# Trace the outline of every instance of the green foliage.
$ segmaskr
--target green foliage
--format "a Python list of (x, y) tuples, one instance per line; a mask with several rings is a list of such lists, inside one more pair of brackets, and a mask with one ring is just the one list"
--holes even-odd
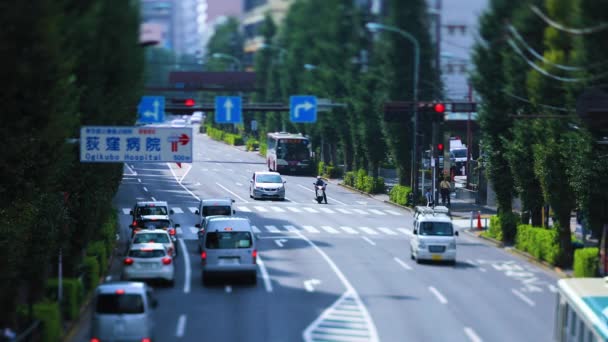
[(112, 210), (109, 216), (106, 221), (102, 226), (99, 232), (99, 237), (103, 242), (106, 249), (106, 255), (108, 256), (112, 255), (116, 241), (116, 235), (118, 231), (117, 225), (118, 221), (116, 210)]
[(325, 174), (325, 168), (326, 170), (325, 163), (326, 162), (321, 161), (317, 163), (317, 175), (322, 176)]
[(391, 189), (389, 193), (389, 197), (390, 201), (398, 204), (403, 206), (408, 205), (408, 199), (410, 195), (411, 191), (411, 187), (396, 185)]
[(538, 227), (534, 227), (530, 225), (517, 225), (516, 249), (517, 248), (530, 254), (539, 260), (543, 260), (552, 265), (557, 265), (560, 249), (558, 239), (558, 232), (554, 229), (547, 229)]
[(34, 313), (34, 317), (42, 322), (43, 326), (42, 342), (53, 342), (60, 341), (62, 333), (61, 319), (59, 307), (57, 302), (48, 301), (35, 304), (33, 308)]
[(240, 24), (237, 18), (229, 17), (227, 21), (218, 25), (215, 29), (213, 35), (210, 39), (207, 45), (207, 68), (211, 71), (218, 71), (235, 70), (239, 67), (237, 63), (229, 58), (214, 58), (213, 54), (219, 53), (235, 57), (239, 61), (243, 61), (243, 49), (244, 39), (240, 29)]
[[(327, 164), (322, 161), (318, 163), (317, 170), (317, 175), (321, 175), (323, 177), (332, 179), (339, 178), (341, 175), (341, 169), (336, 167), (331, 164)], [(347, 185), (349, 184), (344, 183)]]
[(484, 234), (492, 238), (497, 240), (502, 241), (502, 230), (500, 221), (500, 217), (496, 215), (492, 215), (490, 219), (490, 223), (488, 229)]
[(587, 248), (577, 249), (574, 254), (574, 264), (573, 269), (575, 277), (595, 277), (598, 275), (599, 255), (599, 249), (594, 247), (592, 248)]
[(207, 125), (206, 128), (207, 135), (212, 139), (215, 140), (219, 141), (223, 141), (224, 139), (225, 132), (222, 130), (215, 128), (214, 129), (211, 125)]
[(234, 146), (239, 146), (244, 144), (244, 140), (242, 136), (237, 134), (228, 133), (220, 129), (214, 128), (210, 125), (206, 126), (207, 135), (214, 140), (221, 141)]
[(242, 136), (237, 134), (225, 133), (223, 137), (223, 141), (230, 145), (235, 146), (240, 146), (244, 144), (244, 140)]
[(267, 149), (267, 144), (264, 142), (260, 142), (259, 148), (259, 152), (262, 156), (266, 157)]
[(95, 241), (89, 245), (86, 252), (87, 256), (96, 256), (100, 269), (100, 274), (104, 274), (108, 269), (108, 257), (106, 251), (106, 247), (103, 241)]
[[(80, 306), (84, 299), (84, 288), (80, 279), (74, 278), (62, 278), (63, 296), (63, 309), (64, 317), (70, 320), (73, 320), (77, 318), (80, 312)], [(58, 288), (58, 278), (52, 278), (47, 280), (46, 286), (47, 294), (47, 298), (57, 302)]]
[(356, 174), (355, 181), (354, 186), (355, 184), (355, 188), (360, 189), (364, 189), (366, 181), (367, 174), (366, 170), (363, 169), (359, 169)]
[(344, 182), (345, 185), (353, 187), (355, 186), (355, 182), (356, 174), (354, 171), (349, 171), (345, 173), (343, 182)]
[(246, 150), (249, 151), (254, 151), (260, 147), (260, 144), (258, 140), (252, 138), (248, 138), (246, 142)]
[(100, 277), (100, 268), (98, 258), (94, 256), (87, 256), (83, 258), (82, 269), (82, 273), (83, 279), (85, 286), (87, 292), (94, 290), (99, 283)]

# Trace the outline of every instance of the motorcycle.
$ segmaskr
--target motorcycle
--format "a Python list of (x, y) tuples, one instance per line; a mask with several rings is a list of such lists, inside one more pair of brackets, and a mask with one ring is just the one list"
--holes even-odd
[(320, 204), (324, 201), (325, 197), (325, 192), (327, 184), (326, 184), (322, 186), (316, 185), (316, 183), (312, 183), (315, 185), (315, 200)]

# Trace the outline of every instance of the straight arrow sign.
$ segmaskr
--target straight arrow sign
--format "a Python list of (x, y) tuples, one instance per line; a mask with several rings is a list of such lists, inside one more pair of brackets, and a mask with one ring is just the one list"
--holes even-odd
[(226, 111), (226, 121), (228, 121), (230, 122), (232, 118), (232, 112), (233, 104), (230, 98), (227, 98), (225, 102), (224, 103), (224, 107)]

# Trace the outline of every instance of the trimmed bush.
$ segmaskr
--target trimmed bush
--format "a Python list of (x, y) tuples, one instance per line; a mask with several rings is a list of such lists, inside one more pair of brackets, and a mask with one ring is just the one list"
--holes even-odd
[(355, 188), (359, 189), (363, 189), (365, 186), (365, 185), (367, 174), (366, 170), (362, 169), (359, 169), (356, 173), (355, 183), (354, 184)]
[(87, 249), (87, 256), (95, 256), (98, 262), (100, 274), (105, 274), (108, 268), (108, 257), (106, 253), (106, 249), (105, 245), (103, 241), (96, 241), (91, 243)]
[(266, 157), (267, 151), (267, 144), (264, 142), (260, 142), (259, 147), (259, 154), (265, 157)]
[(228, 133), (224, 133), (223, 137), (223, 141), (228, 144), (231, 145), (236, 146), (240, 146), (244, 144), (244, 140), (242, 136), (240, 135)]
[(117, 217), (116, 210), (113, 210), (109, 216), (106, 222), (102, 226), (100, 232), (101, 236), (99, 237), (103, 240), (106, 250), (106, 257), (113, 253), (116, 241), (117, 225)]
[[(63, 278), (62, 282), (63, 288), (63, 311), (64, 317), (70, 320), (74, 320), (79, 315), (80, 307), (84, 298), (84, 288), (82, 282), (76, 278)], [(59, 282), (57, 278), (51, 278), (47, 280), (46, 286), (47, 298), (54, 300), (57, 300), (58, 284)]]
[(36, 303), (33, 307), (34, 317), (42, 322), (43, 326), (42, 330), (43, 332), (42, 337), (42, 341), (47, 342), (53, 342), (60, 341), (62, 332), (62, 327), (58, 302), (47, 302)]
[(354, 187), (356, 175), (354, 171), (348, 171), (350, 172), (346, 172), (344, 178), (343, 183), (348, 186)]
[(377, 193), (381, 193), (384, 192), (384, 180), (382, 177), (376, 178), (371, 177), (373, 176), (365, 176), (363, 186), (358, 189), (371, 194)]
[(483, 233), (489, 237), (497, 240), (502, 241), (502, 232), (500, 220), (500, 217), (496, 215), (492, 215), (490, 219), (490, 223), (487, 231)]
[(254, 151), (259, 148), (260, 143), (259, 142), (258, 140), (249, 138), (251, 139), (247, 139), (246, 144), (246, 150), (249, 151)]
[(100, 272), (99, 263), (97, 257), (93, 256), (88, 256), (84, 258), (83, 263), (82, 270), (83, 268), (83, 274), (84, 284), (87, 292), (95, 289), (99, 282), (100, 276)]
[(557, 262), (560, 251), (558, 240), (558, 232), (554, 229), (547, 229), (538, 227), (534, 227), (530, 225), (517, 225), (516, 248), (526, 252), (538, 259), (543, 260), (554, 266)]
[(319, 161), (317, 165), (317, 175), (324, 175), (325, 173), (325, 163), (323, 161)]
[(412, 191), (411, 187), (404, 186), (400, 185), (395, 185), (391, 190), (389, 193), (389, 197), (390, 201), (400, 205), (408, 205), (408, 199)]
[(574, 265), (573, 269), (575, 277), (596, 277), (598, 273), (599, 253), (599, 249), (595, 247), (587, 248), (577, 249), (574, 254)]
[(225, 132), (219, 129), (214, 128), (210, 125), (207, 125), (206, 128), (207, 134), (210, 138), (214, 140), (223, 141)]

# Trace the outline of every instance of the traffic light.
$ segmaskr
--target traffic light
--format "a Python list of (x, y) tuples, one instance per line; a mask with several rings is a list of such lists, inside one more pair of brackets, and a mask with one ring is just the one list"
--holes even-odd
[(439, 155), (443, 154), (444, 150), (444, 145), (443, 143), (439, 143), (438, 145), (437, 143), (437, 147), (438, 153)]
[(446, 105), (444, 103), (428, 102), (420, 102), (418, 105), (419, 114), (420, 113), (428, 117), (433, 121), (444, 121), (444, 117), (446, 109)]
[(192, 107), (196, 104), (195, 103), (194, 99), (190, 98), (184, 100), (184, 105), (188, 107)]

